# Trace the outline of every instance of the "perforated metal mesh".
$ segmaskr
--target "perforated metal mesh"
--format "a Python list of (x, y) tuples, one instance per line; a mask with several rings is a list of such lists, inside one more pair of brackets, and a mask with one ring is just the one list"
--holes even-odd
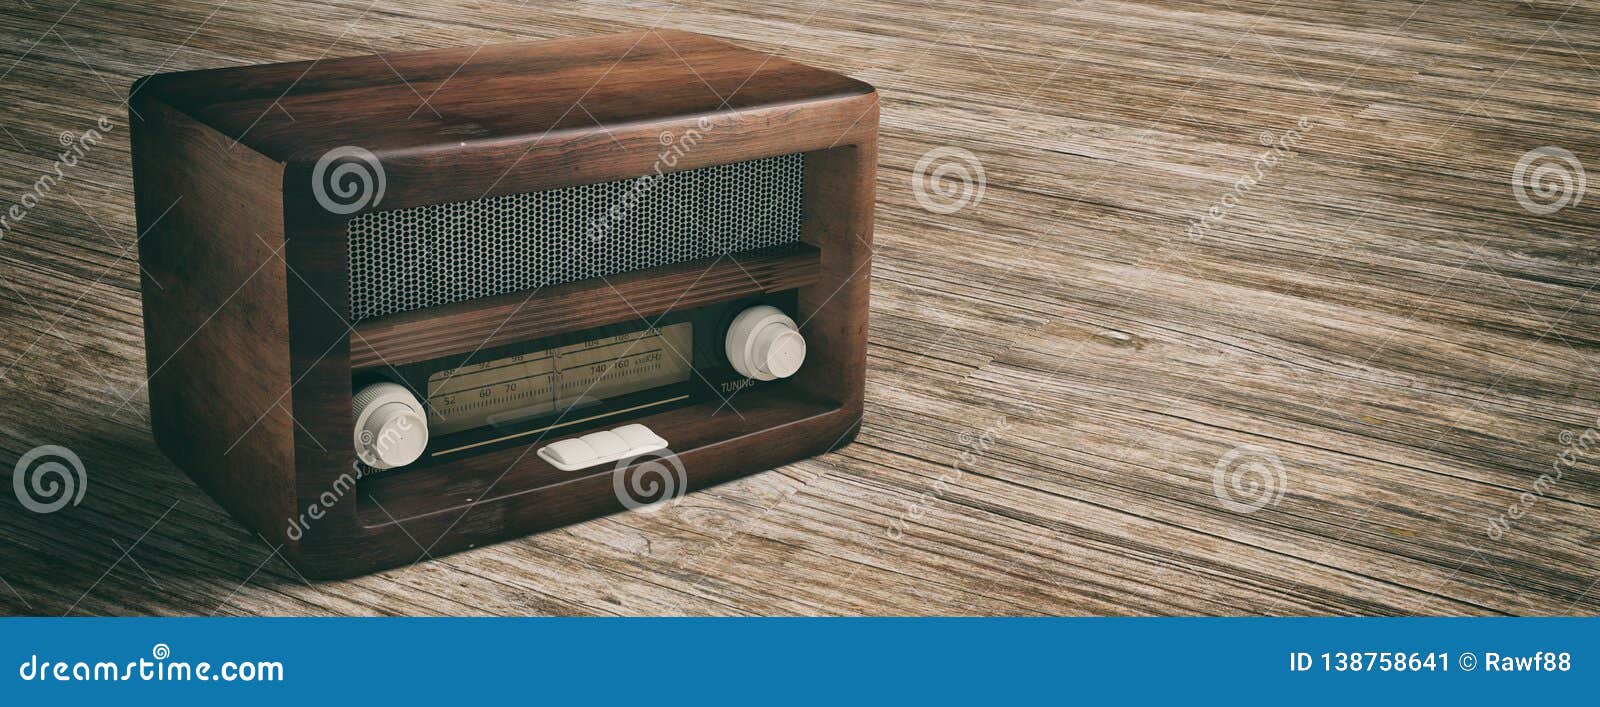
[(350, 295), (352, 321), (589, 278), (604, 276), (799, 241), (801, 222), (803, 155), (794, 154), (661, 175), (553, 190), (363, 214), (349, 221)]

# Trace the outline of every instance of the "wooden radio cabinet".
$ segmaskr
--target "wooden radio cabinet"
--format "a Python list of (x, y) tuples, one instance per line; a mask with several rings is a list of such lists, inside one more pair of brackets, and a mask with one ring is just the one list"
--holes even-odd
[[(621, 489), (639, 481), (628, 462), (562, 470), (552, 444), (584, 437), (599, 456), (604, 440), (595, 432), (637, 423), (669, 445), (649, 463), (667, 466), (690, 491), (822, 453), (853, 439), (862, 416), (878, 114), (877, 95), (863, 82), (694, 34), (664, 31), (163, 74), (136, 81), (129, 101), (135, 185), (153, 432), (163, 452), (243, 524), (267, 537), (308, 577), (351, 576), (631, 508)], [(360, 395), (379, 382), (400, 401), (376, 407)], [(759, 309), (766, 317), (741, 334), (732, 314)]]

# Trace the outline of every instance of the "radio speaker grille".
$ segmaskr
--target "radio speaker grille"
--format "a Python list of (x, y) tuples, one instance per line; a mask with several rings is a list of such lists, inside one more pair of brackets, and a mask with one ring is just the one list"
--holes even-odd
[(362, 214), (348, 222), (351, 322), (457, 302), (800, 241), (802, 214), (803, 154), (793, 154), (660, 175), (536, 192)]

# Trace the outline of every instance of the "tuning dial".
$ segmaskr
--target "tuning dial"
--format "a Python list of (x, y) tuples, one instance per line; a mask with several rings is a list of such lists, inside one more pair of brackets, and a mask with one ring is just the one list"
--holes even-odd
[(388, 469), (407, 465), (419, 458), (426, 447), (429, 437), (424, 408), (407, 388), (396, 383), (382, 382), (368, 385), (356, 394), (353, 401), (355, 451), (362, 462), (375, 469)]
[(726, 353), (731, 364), (738, 373), (753, 379), (765, 381), (792, 376), (804, 364), (807, 348), (806, 341), (791, 318), (775, 307), (760, 305), (746, 309), (736, 316), (729, 328), (725, 343)]

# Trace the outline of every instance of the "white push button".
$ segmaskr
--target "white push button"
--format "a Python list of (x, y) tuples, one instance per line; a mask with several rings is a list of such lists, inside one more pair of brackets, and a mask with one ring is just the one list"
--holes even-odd
[(646, 426), (641, 424), (632, 424), (616, 428), (611, 431), (619, 435), (631, 449), (643, 451), (637, 452), (654, 451), (668, 446), (667, 441), (658, 436)]
[(753, 379), (765, 381), (793, 376), (804, 362), (807, 350), (806, 342), (792, 319), (776, 307), (760, 305), (748, 308), (735, 317), (729, 328), (725, 342), (725, 350), (731, 365), (740, 374)]
[(596, 457), (608, 458), (617, 457), (627, 452), (629, 446), (620, 435), (610, 431), (603, 431), (584, 435), (580, 439), (593, 449)]
[(551, 444), (539, 450), (539, 454), (558, 467), (565, 467), (580, 468), (589, 464), (596, 456), (594, 450), (581, 439), (568, 439)]
[(576, 438), (559, 441), (541, 448), (537, 452), (539, 456), (562, 471), (572, 471), (613, 462), (666, 448), (669, 444), (643, 424), (631, 424), (611, 430), (595, 432)]

